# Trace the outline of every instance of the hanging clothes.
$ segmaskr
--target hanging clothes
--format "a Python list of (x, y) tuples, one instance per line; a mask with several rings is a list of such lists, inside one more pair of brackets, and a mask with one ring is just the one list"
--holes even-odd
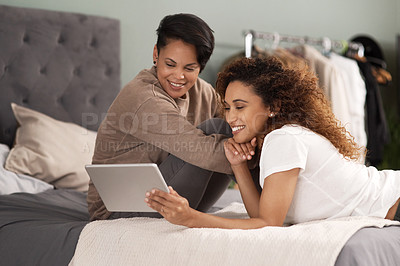
[(382, 162), (384, 145), (390, 143), (390, 135), (386, 119), (378, 82), (372, 72), (371, 64), (367, 62), (357, 61), (359, 67), (364, 77), (367, 91), (366, 98), (367, 133), (368, 140), (367, 147), (367, 163), (373, 166), (377, 166)]
[[(360, 36), (347, 43), (343, 41), (332, 41), (327, 38), (320, 39), (261, 32), (252, 31), (245, 33), (245, 52), (235, 55), (235, 57), (243, 56), (260, 57), (276, 56), (288, 67), (303, 67), (306, 63), (310, 70), (314, 72), (318, 78), (319, 84), (331, 104), (332, 110), (336, 117), (351, 134), (361, 147), (367, 147), (366, 164), (377, 166), (382, 162), (384, 145), (390, 142), (390, 134), (387, 124), (378, 82), (382, 84), (388, 84), (391, 80), (391, 76), (386, 70), (386, 64), (378, 45), (370, 37)], [(362, 55), (358, 52), (364, 53), (369, 61), (357, 60), (351, 56), (347, 58), (334, 53), (327, 54), (333, 47), (340, 48), (342, 54), (347, 49), (357, 53), (353, 55)], [(263, 49), (253, 43), (256, 38), (274, 42), (270, 47)], [(292, 48), (285, 49), (279, 46), (281, 42), (292, 43), (301, 43), (302, 45)], [(317, 46), (323, 49), (319, 50), (312, 46)], [(231, 57), (224, 65), (233, 60)]]
[(286, 49), (279, 47), (272, 51), (272, 55), (278, 58), (282, 61), (284, 65), (290, 68), (298, 68), (303, 69), (306, 67), (308, 67), (305, 59), (298, 56), (297, 56)]
[(371, 67), (371, 71), (373, 75), (379, 84), (383, 85), (387, 85), (391, 83), (392, 79), (391, 74), (386, 70), (387, 66), (386, 61), (384, 57), (383, 52), (380, 46), (377, 41), (370, 36), (360, 35), (352, 38), (351, 42), (356, 42), (362, 44), (364, 48), (364, 56), (366, 60), (370, 63)]
[(330, 59), (323, 55), (314, 47), (307, 45), (303, 45), (295, 48), (293, 51), (306, 59), (310, 68), (318, 77), (320, 86), (324, 91), (326, 96), (331, 103), (332, 110), (336, 117), (349, 132), (353, 133), (350, 126), (351, 122), (351, 115), (349, 109), (350, 102), (347, 96), (346, 88), (344, 78), (342, 73), (335, 64), (330, 61)]
[(350, 120), (349, 130), (359, 145), (365, 147), (367, 146), (367, 138), (365, 122), (365, 117), (366, 87), (364, 80), (360, 72), (360, 69), (356, 61), (337, 54), (332, 52), (329, 59), (337, 68), (342, 74), (344, 80), (345, 92), (349, 103), (348, 107), (350, 114)]
[[(302, 69), (307, 67), (316, 74), (319, 79), (319, 85), (324, 91), (328, 99), (331, 103), (332, 109), (335, 115), (352, 135), (359, 146), (366, 148), (367, 143), (367, 137), (365, 129), (364, 110), (366, 91), (365, 84), (361, 75), (357, 64), (355, 61), (335, 54), (328, 58), (315, 48), (307, 45), (302, 46), (298, 46), (292, 49), (286, 49), (279, 47), (272, 49), (263, 49), (255, 44), (252, 48), (252, 58), (256, 57), (260, 58), (272, 56), (276, 57), (281, 60), (284, 65), (290, 68), (298, 68)], [(244, 53), (241, 52), (229, 58), (223, 65), (224, 66), (239, 57), (243, 57)]]
[[(352, 135), (357, 143), (363, 147), (367, 146), (367, 153), (366, 164), (376, 166), (382, 162), (384, 145), (390, 142), (390, 135), (383, 107), (379, 84), (386, 85), (391, 82), (391, 75), (386, 69), (386, 63), (379, 45), (369, 36), (358, 36), (349, 42), (343, 41), (332, 41), (328, 38), (312, 38), (253, 31), (248, 31), (245, 35), (245, 56), (257, 57), (262, 56), (277, 56), (287, 67), (300, 66), (305, 62), (318, 77), (320, 86), (324, 91), (326, 96), (331, 103), (332, 110), (335, 115)], [(274, 43), (268, 49), (262, 49), (254, 44), (255, 39), (261, 39)], [(284, 49), (279, 47), (281, 42), (303, 44), (294, 48)], [(339, 49), (342, 54), (347, 51), (347, 58), (333, 53), (333, 48)], [(322, 48), (321, 52), (310, 45)], [(364, 60), (359, 60), (360, 55)], [(299, 59), (304, 61), (300, 63)]]
[[(384, 145), (390, 143), (390, 134), (382, 101), (379, 84), (386, 85), (390, 83), (391, 79), (390, 73), (386, 71), (386, 62), (381, 47), (372, 37), (363, 35), (355, 37), (350, 41), (354, 42), (361, 43), (365, 49), (363, 57), (356, 57), (358, 65), (364, 77), (367, 89), (366, 102), (367, 129), (368, 139), (367, 147), (368, 151), (367, 156), (367, 162), (373, 166), (377, 166), (382, 162), (384, 153)], [(351, 54), (347, 56), (352, 56)]]

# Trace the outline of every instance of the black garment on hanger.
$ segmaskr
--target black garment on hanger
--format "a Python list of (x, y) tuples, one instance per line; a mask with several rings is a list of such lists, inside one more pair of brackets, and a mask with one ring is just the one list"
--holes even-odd
[(367, 152), (366, 163), (373, 166), (379, 165), (383, 159), (383, 155), (384, 145), (390, 143), (390, 134), (386, 119), (379, 87), (378, 83), (372, 73), (371, 64), (368, 62), (361, 62), (357, 60), (358, 65), (364, 77), (367, 92), (366, 97), (367, 132), (368, 139), (367, 144)]

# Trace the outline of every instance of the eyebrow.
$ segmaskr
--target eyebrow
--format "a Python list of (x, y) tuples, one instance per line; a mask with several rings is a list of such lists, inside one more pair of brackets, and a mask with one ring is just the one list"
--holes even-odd
[[(232, 101), (233, 103), (240, 102), (249, 103), (247, 101), (240, 99), (236, 99)], [(225, 101), (224, 99), (224, 103), (229, 104)]]
[(237, 99), (233, 100), (233, 103), (237, 102), (241, 102), (248, 103), (247, 101), (240, 99)]
[[(188, 66), (193, 66), (191, 65), (199, 66), (199, 64), (195, 62), (185, 65)], [(171, 61), (176, 64), (177, 64), (174, 60), (170, 58), (166, 58), (166, 59)]]

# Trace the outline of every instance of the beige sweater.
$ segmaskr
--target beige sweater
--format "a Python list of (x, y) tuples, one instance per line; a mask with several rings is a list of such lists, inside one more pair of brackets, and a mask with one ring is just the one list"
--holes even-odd
[[(206, 136), (196, 126), (205, 120), (218, 116), (218, 108), (217, 95), (211, 85), (199, 78), (186, 95), (178, 99), (171, 98), (163, 89), (157, 79), (155, 68), (148, 70), (143, 70), (129, 83), (122, 89), (110, 107), (107, 114), (98, 131), (92, 164), (101, 164), (110, 163), (114, 164), (129, 163), (155, 163), (159, 165), (170, 153), (192, 164), (208, 170), (225, 173), (231, 173), (230, 165), (224, 154), (223, 143), (226, 138), (222, 135), (214, 134)], [(110, 214), (106, 209), (94, 185), (90, 182), (87, 200), (91, 220), (102, 219), (107, 219)]]

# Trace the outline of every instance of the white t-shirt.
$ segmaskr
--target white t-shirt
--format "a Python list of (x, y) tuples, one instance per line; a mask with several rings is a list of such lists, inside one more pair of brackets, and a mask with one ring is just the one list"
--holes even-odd
[(347, 216), (372, 216), (384, 218), (390, 208), (400, 196), (400, 171), (387, 170), (379, 171), (374, 167), (367, 167), (363, 164), (345, 159), (331, 143), (324, 137), (298, 125), (286, 125), (280, 129), (274, 130), (265, 137), (260, 160), (260, 183), (263, 188), (265, 178), (274, 173), (299, 168), (299, 175), (293, 199), (285, 220), (285, 224), (294, 224), (313, 220), (330, 219)]

